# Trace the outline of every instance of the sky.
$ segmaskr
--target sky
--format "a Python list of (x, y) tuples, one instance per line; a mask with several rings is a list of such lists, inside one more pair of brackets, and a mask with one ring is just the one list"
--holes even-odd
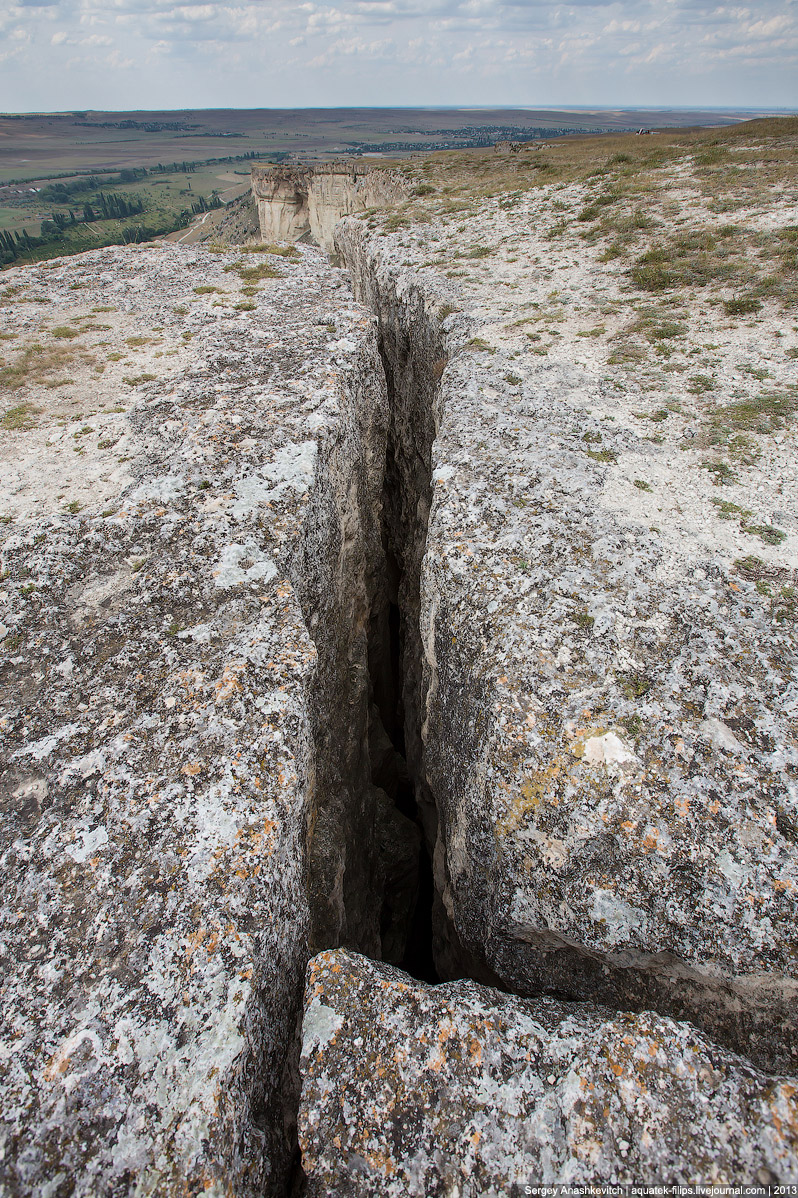
[(12, 112), (82, 109), (139, 109), (207, 107), (462, 106), (722, 106), (752, 108), (798, 108), (798, 0), (755, 0), (750, 4), (714, 3), (703, 0), (572, 0), (339, 0), (333, 3), (280, 0), (213, 0), (207, 3), (173, 3), (163, 0), (0, 0), (0, 110)]

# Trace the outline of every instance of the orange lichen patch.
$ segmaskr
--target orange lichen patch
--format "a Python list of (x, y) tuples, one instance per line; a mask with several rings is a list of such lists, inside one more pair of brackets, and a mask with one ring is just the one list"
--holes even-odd
[(684, 796), (678, 796), (674, 798), (674, 807), (678, 814), (685, 818), (688, 815), (690, 806), (689, 799)]
[(642, 843), (643, 849), (647, 852), (653, 851), (657, 848), (658, 840), (658, 834), (656, 829), (654, 829), (649, 833), (647, 834)]
[(200, 946), (204, 940), (206, 934), (206, 930), (204, 926), (200, 925), (193, 935), (189, 937), (186, 948), (186, 958), (189, 962), (196, 951)]
[[(774, 1108), (774, 1102), (772, 1099), (770, 1106), (773, 1123), (779, 1135), (798, 1141), (798, 1088), (793, 1082), (785, 1082), (778, 1086), (773, 1096), (775, 1101), (779, 1103), (780, 1111), (779, 1115)], [(784, 1119), (780, 1116), (785, 1116), (789, 1129), (785, 1129)]]
[[(247, 861), (260, 855), (271, 856), (274, 851), (276, 835), (278, 824), (268, 818), (263, 821), (262, 827), (248, 827), (240, 828), (236, 833), (233, 846), (234, 854), (231, 864), (237, 874), (240, 869), (245, 869)], [(260, 868), (259, 864), (253, 868), (252, 872), (256, 874)], [(220, 850), (223, 855), (227, 850)]]
[(387, 1177), (393, 1176), (396, 1172), (396, 1165), (394, 1161), (387, 1151), (372, 1151), (363, 1151), (364, 1158), (375, 1171), (381, 1172)]
[[(331, 960), (334, 958), (336, 950), (332, 949), (322, 951), (313, 958), (309, 965), (309, 972), (308, 977), (309, 981), (316, 981), (319, 974), (329, 969)], [(340, 965), (333, 965), (333, 972), (340, 972)]]
[(482, 1046), (476, 1038), (473, 1038), (469, 1045), (469, 1057), (473, 1065), (477, 1066), (481, 1064), (482, 1054)]
[(68, 1068), (69, 1062), (69, 1052), (65, 1052), (63, 1045), (51, 1058), (44, 1072), (44, 1076), (47, 1081), (53, 1081), (56, 1077), (65, 1073)]
[(438, 1048), (436, 1054), (430, 1062), (429, 1067), (432, 1071), (439, 1073), (446, 1062), (447, 1058), (446, 1046), (449, 1040), (456, 1037), (457, 1033), (451, 1023), (447, 1022), (440, 1027), (437, 1036)]
[(66, 1073), (69, 1067), (70, 1060), (74, 1051), (86, 1041), (90, 1043), (93, 1053), (99, 1054), (99, 1039), (96, 1033), (84, 1028), (67, 1038), (51, 1058), (44, 1072), (44, 1076), (47, 1081), (52, 1081)]
[(204, 681), (204, 674), (197, 669), (187, 669), (181, 671), (175, 675), (175, 683), (186, 691), (186, 697), (193, 693), (201, 687)]
[(600, 737), (605, 735), (610, 729), (604, 725), (594, 726), (577, 727), (567, 730), (572, 739), (572, 743), (570, 747), (570, 753), (576, 758), (581, 760), (584, 755), (586, 741), (595, 737)]
[(246, 668), (246, 662), (234, 662), (226, 666), (222, 675), (215, 685), (215, 703), (223, 704), (243, 689), (239, 677), (240, 673)]

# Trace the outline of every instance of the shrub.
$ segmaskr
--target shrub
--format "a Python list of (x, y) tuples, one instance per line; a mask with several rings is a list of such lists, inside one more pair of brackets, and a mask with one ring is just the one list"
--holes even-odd
[(296, 258), (300, 257), (300, 253), (294, 245), (287, 245), (283, 246), (272, 243), (265, 243), (263, 244), (253, 245), (241, 247), (242, 252), (252, 254), (266, 254), (284, 257), (285, 258)]
[(740, 430), (745, 430), (766, 434), (785, 427), (798, 411), (798, 386), (791, 386), (782, 391), (772, 391), (764, 392), (758, 396), (740, 400), (717, 409), (712, 413), (712, 424), (717, 425), (727, 425)]
[(261, 263), (252, 267), (245, 266), (243, 260), (223, 268), (227, 272), (236, 272), (243, 281), (251, 283), (255, 283), (267, 278), (277, 278), (282, 277), (281, 272), (276, 270), (267, 263)]
[(631, 275), (632, 280), (642, 291), (659, 292), (672, 289), (678, 286), (679, 279), (675, 272), (658, 263), (648, 263), (642, 262), (632, 268)]
[(750, 314), (760, 310), (762, 306), (758, 300), (750, 297), (742, 297), (723, 302), (726, 315), (733, 316)]
[(150, 373), (145, 373), (135, 376), (127, 376), (123, 377), (123, 382), (130, 387), (135, 387), (150, 381), (154, 381), (157, 376)]

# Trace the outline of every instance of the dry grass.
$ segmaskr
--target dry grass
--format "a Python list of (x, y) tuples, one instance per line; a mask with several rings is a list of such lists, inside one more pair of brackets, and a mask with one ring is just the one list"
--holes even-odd
[(43, 346), (37, 342), (25, 348), (16, 360), (6, 365), (0, 366), (0, 388), (12, 391), (18, 390), (25, 385), (51, 382), (53, 375), (59, 374), (68, 366), (78, 361), (88, 364), (95, 364), (95, 358), (85, 351), (69, 346)]
[(245, 283), (254, 284), (264, 279), (282, 277), (281, 273), (266, 262), (250, 267), (246, 266), (243, 260), (224, 266), (226, 272), (236, 272)]
[(702, 227), (660, 239), (635, 260), (628, 273), (631, 282), (641, 291), (661, 293), (698, 288), (725, 287), (734, 290), (733, 298), (723, 302), (728, 316), (748, 316), (758, 312), (764, 297), (776, 298), (785, 306), (794, 306), (798, 300), (798, 227), (786, 226), (771, 233), (756, 233), (734, 226), (727, 226), (719, 230)]
[(285, 258), (296, 258), (300, 257), (300, 253), (294, 245), (281, 245), (273, 243), (262, 244), (246, 246), (242, 247), (242, 252), (252, 254), (266, 254), (278, 256)]
[(749, 397), (713, 408), (709, 416), (709, 422), (715, 432), (732, 434), (749, 432), (767, 434), (783, 429), (798, 413), (798, 384), (776, 390), (764, 391), (757, 396)]
[(124, 376), (122, 381), (127, 385), (131, 387), (136, 387), (145, 383), (156, 380), (157, 376), (151, 373), (144, 373), (134, 376)]
[(35, 416), (40, 410), (29, 403), (23, 403), (8, 410), (0, 419), (0, 428), (5, 431), (23, 431), (35, 425)]
[(757, 232), (741, 224), (711, 225), (705, 222), (684, 231), (656, 234), (670, 222), (682, 202), (669, 197), (664, 172), (679, 165), (684, 171), (679, 183), (703, 197), (710, 213), (760, 207), (773, 208), (784, 188), (794, 187), (798, 169), (798, 117), (760, 119), (720, 130), (667, 130), (645, 138), (627, 134), (555, 139), (516, 154), (499, 154), (490, 149), (432, 154), (420, 162), (389, 163), (409, 180), (411, 198), (391, 212), (371, 216), (388, 232), (437, 216), (475, 213), (484, 199), (499, 195), (502, 206), (514, 206), (527, 191), (553, 184), (584, 183), (588, 195), (573, 224), (565, 216), (553, 222), (547, 235), (556, 239), (575, 229), (587, 243), (604, 241), (601, 261), (627, 260), (627, 279), (635, 289), (654, 295), (701, 289), (711, 294), (721, 288), (727, 315), (733, 318), (754, 317), (764, 299), (774, 299), (786, 308), (798, 303), (798, 227), (786, 225), (771, 232)]

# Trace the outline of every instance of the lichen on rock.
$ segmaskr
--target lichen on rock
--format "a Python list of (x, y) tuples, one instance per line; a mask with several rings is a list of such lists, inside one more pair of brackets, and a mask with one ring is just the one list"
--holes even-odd
[(430, 987), (380, 963), (340, 950), (313, 958), (307, 973), (299, 1130), (309, 1194), (395, 1198), (458, 1193), (464, 1198), (524, 1193), (525, 1184), (690, 1184), (736, 1184), (798, 1179), (798, 1132), (795, 1080), (764, 1075), (685, 1024), (650, 1013), (634, 1014), (545, 998), (524, 1001), (466, 980)]
[[(420, 660), (414, 685), (421, 740), (417, 782), (433, 797), (437, 818), (438, 959), (442, 977), (477, 976), (475, 961), (517, 994), (553, 992), (635, 1010), (650, 1008), (685, 1019), (767, 1068), (794, 1070), (798, 1051), (796, 952), (795, 755), (791, 737), (796, 625), (773, 617), (772, 605), (735, 569), (721, 530), (702, 543), (663, 541), (636, 517), (604, 502), (609, 467), (584, 453), (585, 436), (611, 438), (618, 452), (653, 453), (628, 427), (601, 426), (570, 395), (572, 369), (482, 345), (472, 336), (477, 319), (489, 326), (507, 306), (490, 277), (456, 305), (451, 283), (430, 270), (419, 271), (407, 234), (376, 235), (351, 218), (338, 227), (336, 244), (362, 298), (380, 314), (383, 354), (429, 379), (433, 366), (424, 353), (424, 324), (443, 328), (442, 371), (434, 399), (435, 439), (431, 457), (431, 503), (420, 582)], [(471, 224), (484, 235), (497, 219), (518, 236), (517, 210), (504, 214), (495, 200)], [(789, 577), (787, 550), (778, 550), (782, 577)], [(422, 236), (452, 236), (444, 224)]]
[[(728, 365), (753, 339), (721, 325), (731, 300), (665, 317), (639, 304), (633, 329), (622, 324), (630, 280), (593, 243), (550, 223), (586, 200), (586, 182), (479, 198), (414, 219), (406, 188), (404, 181), (351, 169), (277, 172), (261, 185), (272, 235), (332, 243), (350, 278), (307, 245), (208, 252), (184, 245), (108, 250), (8, 273), (3, 309), (0, 642), (4, 894), (0, 1133), (9, 1194), (278, 1194), (297, 1186), (296, 1106), (309, 1194), (507, 1193), (524, 1181), (796, 1181), (796, 861), (794, 436), (785, 363), (767, 360), (784, 395), (746, 441), (718, 428), (718, 419), (750, 419), (753, 388)], [(707, 408), (708, 375), (690, 375), (692, 349), (667, 349), (673, 370), (647, 373), (646, 388), (679, 384), (682, 400), (643, 412), (641, 380), (606, 372), (642, 339), (673, 342), (689, 324), (719, 350), (736, 401)], [(407, 205), (397, 221), (351, 218), (385, 182)], [(712, 436), (736, 462), (702, 460), (691, 442)], [(298, 1049), (303, 971), (310, 954), (307, 984), (302, 1061)], [(614, 328), (599, 325), (578, 329), (597, 301)], [(663, 193), (683, 183), (682, 167), (657, 177)], [(779, 330), (765, 305), (757, 337)]]
[[(281, 1193), (292, 1152), (295, 1032), (313, 903), (306, 875), (308, 837), (324, 818), (332, 769), (343, 792), (352, 782), (335, 763), (356, 753), (362, 734), (356, 723), (323, 761), (317, 746), (350, 702), (369, 703), (363, 682), (350, 683), (334, 654), (357, 664), (358, 589), (375, 531), (381, 476), (372, 456), (385, 420), (385, 394), (372, 318), (350, 299), (343, 277), (315, 250), (304, 251), (245, 312), (237, 310), (228, 267), (237, 257), (181, 248), (102, 251), (9, 276), (47, 292), (50, 303), (34, 311), (12, 307), (5, 320), (29, 336), (46, 337), (49, 324), (111, 307), (102, 335), (132, 354), (149, 341), (182, 345), (177, 360), (157, 358), (162, 374), (130, 390), (106, 374), (92, 386), (91, 361), (64, 396), (31, 376), (21, 392), (37, 410), (37, 452), (52, 476), (42, 496), (33, 476), (3, 531), (3, 834), (2, 1137), (6, 1183), (12, 1193)], [(125, 447), (125, 475), (107, 478), (92, 502), (92, 457), (101, 462), (102, 401), (116, 406), (123, 386), (126, 412), (114, 415)], [(86, 430), (64, 458), (47, 450), (77, 395)], [(25, 431), (4, 433), (6, 458), (32, 453)], [(85, 502), (65, 511), (57, 499), (77, 483)], [(95, 332), (84, 334), (87, 359), (104, 354)]]

